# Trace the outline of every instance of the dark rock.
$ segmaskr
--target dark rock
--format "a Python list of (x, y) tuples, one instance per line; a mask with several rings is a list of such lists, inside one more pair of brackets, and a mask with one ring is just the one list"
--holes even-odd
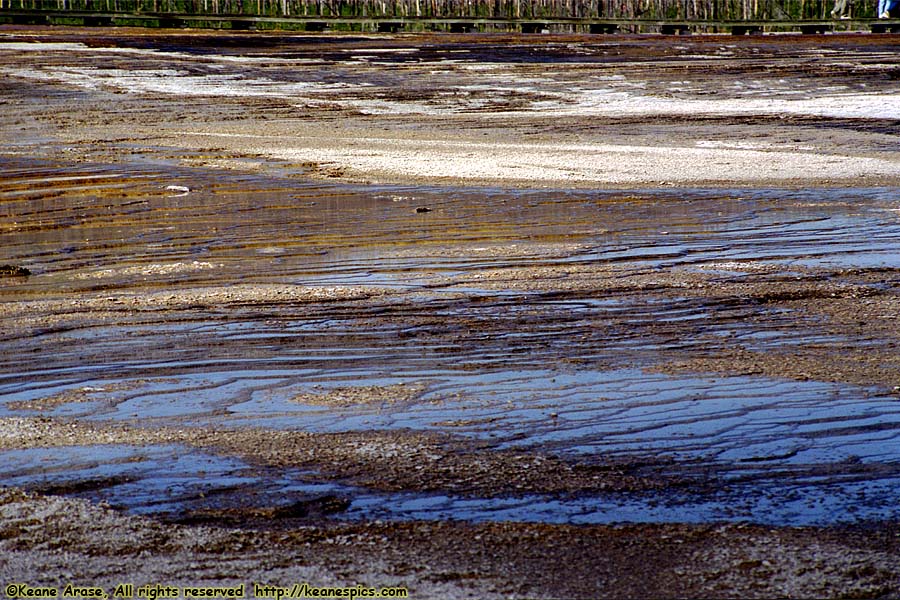
[(324, 496), (307, 500), (301, 500), (285, 506), (278, 507), (272, 510), (271, 518), (300, 518), (319, 517), (344, 511), (351, 505), (348, 499), (329, 494)]
[(26, 277), (32, 275), (31, 271), (26, 268), (17, 266), (9, 265), (0, 265), (0, 276), (7, 277)]

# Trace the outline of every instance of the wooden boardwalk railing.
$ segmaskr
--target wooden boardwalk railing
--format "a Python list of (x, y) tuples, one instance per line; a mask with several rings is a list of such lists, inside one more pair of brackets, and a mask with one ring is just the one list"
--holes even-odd
[[(326, 31), (413, 32), (417, 31), (482, 32), (502, 31), (527, 33), (558, 32), (608, 34), (623, 32), (673, 34), (706, 33), (758, 34), (777, 32), (825, 33), (835, 31), (870, 31), (874, 33), (900, 33), (900, 19), (851, 18), (847, 19), (710, 19), (664, 18), (592, 15), (583, 16), (559, 15), (485, 15), (472, 0), (470, 8), (448, 11), (456, 14), (409, 14), (385, 9), (370, 13), (362, 3), (370, 0), (343, 0), (334, 7), (334, 14), (323, 5), (329, 0), (316, 0), (323, 4), (310, 14), (291, 14), (287, 4), (298, 0), (278, 0), (285, 5), (283, 13), (266, 14), (263, 3), (271, 0), (241, 0), (240, 11), (224, 13), (222, 5), (236, 0), (188, 0), (196, 10), (183, 10), (185, 0), (30, 0), (0, 0), (0, 24), (27, 24), (101, 26), (129, 26), (171, 28), (212, 28), (233, 30), (278, 29), (319, 32)], [(603, 0), (569, 0), (571, 6), (580, 1), (593, 4), (593, 14)], [(421, 12), (436, 13), (433, 0), (428, 11), (420, 10), (424, 0), (414, 0)], [(357, 4), (355, 10), (347, 10), (348, 2)], [(478, 0), (499, 3), (511, 0)]]
[[(835, 0), (0, 0), (0, 10), (79, 11), (121, 14), (169, 13), (194, 17), (220, 15), (296, 18), (322, 17), (337, 18), (391, 18), (442, 19), (466, 18), (515, 20), (526, 19), (606, 19), (706, 22), (826, 20), (830, 15)], [(858, 0), (848, 3), (852, 12), (849, 16), (858, 19), (875, 18), (877, 0)]]

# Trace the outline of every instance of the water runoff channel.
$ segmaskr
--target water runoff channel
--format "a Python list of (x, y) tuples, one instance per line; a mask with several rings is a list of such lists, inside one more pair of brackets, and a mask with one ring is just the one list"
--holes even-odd
[[(297, 497), (336, 495), (351, 500), (335, 519), (412, 519), (505, 520), (571, 523), (742, 521), (782, 525), (822, 525), (896, 519), (900, 477), (900, 401), (881, 388), (824, 381), (713, 373), (668, 373), (653, 367), (672, 359), (732, 343), (759, 353), (818, 343), (845, 343), (814, 318), (777, 306), (723, 303), (645, 283), (677, 274), (738, 283), (760, 271), (779, 277), (845, 269), (900, 268), (900, 223), (891, 189), (581, 191), (360, 187), (290, 182), (290, 203), (285, 182), (259, 175), (207, 180), (191, 169), (114, 168), (107, 179), (86, 183), (78, 166), (6, 164), (4, 199), (10, 212), (32, 210), (35, 200), (10, 181), (42, 178), (43, 225), (2, 239), (3, 262), (27, 263), (35, 274), (7, 288), (6, 299), (63, 298), (98, 293), (123, 300), (142, 294), (238, 285), (369, 286), (392, 291), (359, 303), (247, 305), (228, 310), (205, 307), (156, 312), (120, 322), (88, 319), (72, 327), (41, 326), (6, 334), (0, 367), (0, 418), (36, 417), (99, 424), (126, 422), (148, 427), (264, 428), (319, 433), (355, 431), (425, 431), (490, 442), (492, 448), (647, 465), (656, 477), (678, 476), (688, 484), (652, 490), (563, 494), (513, 493), (488, 498), (440, 491), (377, 491), (305, 470), (254, 466), (237, 457), (176, 444), (83, 445), (9, 449), (0, 452), (0, 484), (89, 498), (138, 514), (177, 515), (250, 495), (256, 503), (276, 505)], [(642, 280), (645, 286), (569, 287), (553, 279), (563, 272)], [(126, 179), (154, 201), (104, 195), (95, 187)], [(356, 389), (376, 394), (374, 402), (339, 401)], [(182, 197), (162, 184), (190, 180), (193, 193)]]

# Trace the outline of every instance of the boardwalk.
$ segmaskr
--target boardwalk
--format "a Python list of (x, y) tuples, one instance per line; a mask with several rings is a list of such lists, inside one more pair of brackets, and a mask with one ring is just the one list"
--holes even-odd
[(871, 30), (877, 32), (895, 31), (900, 27), (900, 20), (876, 20), (874, 2), (857, 2), (850, 5), (849, 13), (840, 19), (832, 19), (833, 0), (0, 0), (0, 23), (149, 26), (154, 27), (197, 27), (231, 29), (288, 29), (308, 31), (340, 30), (351, 31), (514, 31), (526, 33), (557, 32), (612, 33), (619, 31), (673, 33), (704, 32), (760, 33), (774, 31), (800, 31), (806, 33)]
[(542, 17), (509, 17), (462, 15), (450, 16), (424, 16), (383, 14), (339, 16), (316, 14), (282, 16), (242, 12), (228, 13), (201, 13), (125, 10), (45, 8), (11, 8), (6, 6), (0, 10), (0, 24), (41, 25), (124, 26), (164, 28), (197, 28), (239, 30), (289, 30), (313, 32), (344, 31), (395, 33), (404, 32), (441, 31), (457, 33), (478, 32), (561, 33), (613, 34), (620, 33), (657, 33), (667, 35), (702, 33), (760, 34), (775, 32), (799, 32), (805, 34), (819, 34), (831, 32), (868, 31), (874, 33), (900, 33), (900, 19), (882, 19), (862, 18), (835, 20), (823, 19), (786, 20), (742, 19), (737, 20), (632, 18), (595, 16), (589, 17), (550, 16)]

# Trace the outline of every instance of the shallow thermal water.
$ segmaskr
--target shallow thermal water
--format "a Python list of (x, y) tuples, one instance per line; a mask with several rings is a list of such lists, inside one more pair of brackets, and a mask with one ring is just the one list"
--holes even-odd
[[(133, 511), (167, 513), (236, 502), (250, 490), (259, 504), (284, 503), (291, 498), (330, 493), (352, 499), (343, 517), (501, 519), (572, 522), (741, 520), (783, 524), (820, 524), (894, 518), (900, 482), (900, 403), (875, 389), (816, 381), (786, 381), (757, 376), (663, 375), (647, 370), (664, 357), (732, 339), (759, 351), (796, 345), (841, 342), (812, 322), (775, 308), (722, 308), (697, 298), (621, 292), (606, 297), (565, 295), (486, 285), (473, 275), (504, 267), (608, 266), (624, 273), (708, 272), (739, 279), (749, 266), (783, 275), (812, 268), (900, 267), (900, 221), (893, 189), (612, 191), (592, 192), (342, 186), (264, 175), (210, 173), (201, 169), (153, 166), (109, 167), (106, 171), (4, 159), (0, 193), (8, 223), (0, 234), (0, 261), (29, 267), (32, 277), (10, 282), (5, 294), (48, 297), (78, 291), (109, 293), (113, 303), (143, 292), (246, 283), (382, 286), (399, 292), (401, 300), (377, 299), (359, 308), (340, 303), (301, 311), (284, 306), (202, 307), (169, 319), (162, 313), (135, 320), (60, 328), (37, 325), (29, 335), (7, 336), (0, 371), (0, 416), (43, 416), (93, 420), (139, 420), (142, 424), (252, 426), (319, 432), (407, 429), (444, 432), (493, 441), (498, 448), (534, 449), (564, 456), (596, 455), (650, 461), (658, 471), (704, 477), (706, 488), (567, 497), (535, 495), (486, 499), (410, 493), (388, 494), (316, 480), (315, 474), (251, 467), (237, 459), (170, 446), (84, 447), (4, 451), (0, 483), (40, 488), (67, 482), (105, 480), (67, 493), (100, 499)], [(353, 386), (419, 386), (403, 400), (331, 407), (295, 401), (297, 396)], [(675, 327), (677, 339), (643, 326), (649, 322)]]
[[(333, 495), (350, 501), (334, 518), (517, 520), (564, 523), (745, 521), (789, 525), (848, 523), (900, 518), (900, 402), (884, 387), (747, 375), (665, 374), (658, 366), (734, 346), (762, 354), (807, 347), (874, 347), (884, 341), (836, 333), (819, 318), (739, 285), (798, 280), (889, 286), (863, 278), (870, 270), (900, 269), (900, 204), (896, 188), (571, 190), (342, 184), (308, 178), (315, 165), (146, 143), (121, 124), (162, 122), (169, 134), (216, 145), (234, 137), (279, 143), (251, 119), (358, 118), (373, 136), (387, 123), (398, 141), (416, 126), (397, 121), (398, 116), (458, 119), (435, 125), (479, 131), (492, 118), (509, 147), (559, 137), (568, 153), (591, 131), (621, 145), (649, 144), (682, 126), (694, 157), (804, 155), (839, 181), (844, 159), (816, 151), (802, 127), (874, 132), (867, 144), (897, 145), (882, 117), (897, 112), (895, 52), (888, 37), (862, 36), (851, 44), (830, 35), (812, 44), (774, 35), (741, 45), (713, 37), (660, 45), (646, 39), (531, 44), (514, 41), (395, 38), (151, 36), (112, 35), (85, 43), (0, 41), (0, 77), (39, 107), (35, 115), (3, 121), (14, 130), (0, 158), (0, 263), (26, 267), (32, 276), (0, 279), (0, 301), (37, 304), (0, 333), (0, 415), (176, 427), (256, 427), (313, 432), (420, 431), (450, 434), (505, 450), (644, 465), (636, 474), (686, 482), (655, 491), (467, 497), (443, 493), (379, 492), (308, 471), (262, 467), (231, 456), (174, 444), (58, 447), (0, 451), (0, 483), (89, 498), (135, 512), (179, 517), (207, 509), (279, 505)], [(204, 297), (196, 291), (271, 286), (303, 290), (338, 286), (378, 289), (365, 299), (315, 302)], [(114, 151), (85, 139), (61, 144), (50, 128), (73, 126), (70, 105), (86, 107), (76, 119)], [(892, 175), (893, 163), (857, 157), (865, 175)], [(772, 119), (798, 121), (793, 133), (767, 136)], [(723, 116), (748, 119), (742, 133), (723, 132)], [(375, 399), (342, 401), (344, 391), (363, 389)], [(714, 298), (717, 283), (739, 289)]]
[(260, 469), (233, 458), (200, 453), (177, 446), (78, 446), (63, 448), (5, 451), (0, 472), (4, 484), (101, 501), (136, 514), (151, 514), (179, 520), (210, 510), (286, 505), (325, 498), (347, 499), (349, 507), (335, 518), (356, 519), (446, 519), (480, 521), (503, 520), (555, 523), (682, 522), (741, 521), (780, 525), (822, 525), (896, 519), (896, 491), (900, 476), (895, 472), (863, 471), (854, 476), (775, 472), (754, 477), (723, 477), (716, 492), (685, 490), (636, 494), (615, 493), (567, 497), (530, 495), (484, 499), (441, 494), (381, 493), (337, 483), (317, 481), (315, 473), (281, 469)]

